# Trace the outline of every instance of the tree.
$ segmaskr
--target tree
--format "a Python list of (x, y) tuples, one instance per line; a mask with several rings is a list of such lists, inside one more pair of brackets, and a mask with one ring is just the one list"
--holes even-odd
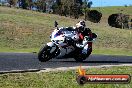
[(124, 6), (127, 7), (128, 7), (126, 3)]
[(10, 6), (11, 8), (11, 6), (15, 6), (17, 1), (18, 0), (8, 0), (8, 2)]
[(28, 0), (21, 0), (21, 5), (23, 9), (27, 9), (29, 2), (28, 4)]
[(17, 0), (19, 1), (17, 2), (20, 9), (21, 5), (21, 0)]
[(93, 3), (91, 0), (90, 2), (88, 2), (87, 6), (89, 7), (87, 8), (91, 8), (91, 7)]
[(46, 12), (46, 0), (37, 0), (37, 2), (35, 2), (35, 4), (37, 8), (38, 11), (42, 12)]
[(59, 3), (55, 3), (52, 5), (53, 13), (56, 14), (60, 14), (61, 3), (57, 4)]
[(33, 4), (33, 0), (18, 0), (19, 6), (20, 8), (20, 6), (24, 9), (30, 9), (30, 11), (34, 3)]
[(28, 4), (30, 11), (31, 9), (33, 5), (33, 4), (32, 0), (28, 0)]
[(91, 8), (91, 7), (93, 3), (93, 2), (88, 0), (84, 0), (83, 5), (85, 8)]
[(91, 2), (93, 1), (85, 0), (84, 0), (83, 5), (83, 10), (85, 14), (85, 20), (89, 17), (87, 15), (90, 10), (91, 7), (93, 3)]
[(58, 6), (61, 5), (61, 0), (56, 0), (56, 3)]
[(76, 0), (76, 3), (80, 3), (78, 4), (83, 5), (83, 1), (81, 0)]
[(85, 21), (87, 18), (87, 13), (89, 10), (87, 6), (88, 0), (84, 0), (83, 5), (83, 10), (85, 14)]

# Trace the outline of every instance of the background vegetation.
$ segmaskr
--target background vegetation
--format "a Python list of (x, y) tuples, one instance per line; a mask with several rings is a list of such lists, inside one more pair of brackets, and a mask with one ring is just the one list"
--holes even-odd
[[(21, 49), (25, 49), (25, 51), (29, 51), (28, 50), (31, 52), (38, 51), (41, 45), (46, 43), (50, 41), (49, 35), (50, 35), (53, 29), (54, 22), (55, 20), (58, 21), (60, 25), (58, 26), (74, 26), (80, 19), (72, 19), (68, 17), (65, 17), (51, 14), (35, 12), (36, 11), (31, 11), (19, 9), (4, 7), (0, 7), (0, 51), (3, 51), (13, 49), (13, 50), (17, 49), (17, 50)], [(87, 28), (88, 27), (90, 27), (92, 31), (98, 34), (98, 37), (94, 44), (94, 48), (92, 49), (101, 50), (112, 50), (119, 51), (119, 53), (123, 51), (131, 53), (132, 47), (132, 30), (127, 29), (125, 30), (120, 29), (116, 28), (109, 27), (107, 23), (107, 19), (109, 15), (109, 14), (117, 12), (120, 9), (122, 9), (124, 13), (127, 13), (131, 15), (132, 11), (132, 7), (112, 7), (106, 8), (108, 7), (104, 8), (92, 8), (94, 9), (98, 9), (104, 14), (100, 23), (92, 23), (88, 21), (86, 21)]]

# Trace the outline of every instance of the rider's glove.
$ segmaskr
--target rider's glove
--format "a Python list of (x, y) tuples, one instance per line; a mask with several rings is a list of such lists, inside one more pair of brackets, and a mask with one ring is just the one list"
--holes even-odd
[(89, 37), (90, 36), (86, 36), (84, 37), (85, 41), (92, 41), (94, 39)]

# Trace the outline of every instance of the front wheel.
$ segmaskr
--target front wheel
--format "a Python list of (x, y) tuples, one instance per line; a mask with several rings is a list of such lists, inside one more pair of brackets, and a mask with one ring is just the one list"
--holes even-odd
[(44, 62), (48, 61), (53, 58), (53, 53), (50, 53), (50, 52), (52, 48), (53, 47), (50, 47), (47, 45), (45, 46), (39, 51), (38, 56), (39, 61)]

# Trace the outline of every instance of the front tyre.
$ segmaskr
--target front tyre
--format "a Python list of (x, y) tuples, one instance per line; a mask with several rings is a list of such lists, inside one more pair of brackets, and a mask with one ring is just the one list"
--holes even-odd
[(50, 61), (48, 60), (52, 59), (52, 55), (54, 54), (50, 53), (50, 52), (52, 48), (49, 46), (47, 45), (45, 46), (39, 51), (38, 56), (39, 61), (43, 62)]

